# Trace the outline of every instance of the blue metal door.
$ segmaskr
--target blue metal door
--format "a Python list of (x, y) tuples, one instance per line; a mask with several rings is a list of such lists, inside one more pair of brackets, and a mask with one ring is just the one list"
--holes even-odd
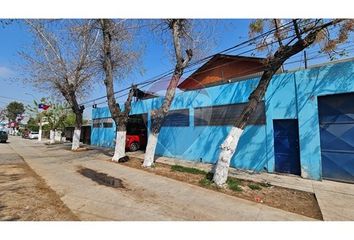
[(340, 94), (318, 97), (318, 105), (320, 129), (321, 148), (322, 168), (322, 178), (347, 182), (354, 182), (354, 96), (353, 92), (348, 94)]
[(283, 119), (281, 120), (273, 120), (274, 136), (274, 141), (275, 163), (275, 171), (282, 173), (288, 173), (297, 175), (301, 175), (300, 161), (299, 154), (299, 144), (298, 123), (298, 119)]

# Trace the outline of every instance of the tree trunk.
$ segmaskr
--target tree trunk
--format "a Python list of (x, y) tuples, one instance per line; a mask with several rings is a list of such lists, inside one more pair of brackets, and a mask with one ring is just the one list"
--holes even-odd
[(276, 72), (282, 65), (283, 63), (291, 57), (300, 52), (312, 44), (315, 40), (318, 33), (324, 28), (328, 27), (330, 25), (327, 23), (311, 31), (304, 39), (300, 39), (291, 46), (281, 46), (269, 60), (268, 67), (264, 72), (255, 90), (250, 94), (249, 101), (245, 107), (239, 118), (236, 122), (225, 140), (221, 146), (221, 150), (215, 169), (213, 180), (215, 184), (221, 187), (225, 184), (227, 180), (229, 167), (231, 159), (237, 148), (238, 143), (242, 133), (251, 115), (255, 110), (258, 104), (262, 99), (272, 78)]
[(153, 165), (154, 161), (155, 152), (158, 140), (158, 137), (159, 133), (154, 133), (150, 132), (148, 137), (148, 141), (145, 152), (143, 166), (146, 167), (150, 167)]
[(116, 139), (114, 155), (112, 159), (112, 161), (118, 162), (121, 158), (125, 157), (126, 138), (126, 130), (125, 123), (122, 127), (122, 125), (116, 127)]
[(126, 134), (126, 127), (128, 120), (129, 113), (131, 109), (131, 102), (134, 94), (135, 86), (131, 88), (125, 103), (125, 108), (123, 113), (121, 109), (114, 96), (113, 75), (113, 68), (111, 50), (111, 46), (113, 26), (114, 23), (109, 19), (100, 19), (99, 21), (102, 29), (103, 45), (104, 58), (104, 62), (103, 66), (105, 74), (105, 78), (104, 83), (106, 87), (106, 91), (109, 109), (112, 117), (116, 125), (116, 139), (114, 156), (112, 157), (112, 161), (118, 161), (125, 156)]
[[(82, 128), (82, 110), (79, 109), (78, 105), (76, 106), (78, 107), (73, 107), (76, 118), (76, 124), (73, 136), (72, 147), (71, 149), (74, 151), (78, 150), (80, 146), (81, 126)], [(75, 104), (73, 105), (75, 106)]]
[(75, 151), (75, 150), (79, 149), (80, 145), (80, 139), (81, 131), (83, 116), (83, 109), (81, 109), (77, 101), (75, 91), (70, 84), (71, 89), (67, 90), (61, 86), (60, 90), (62, 94), (70, 106), (75, 115), (75, 128), (72, 140), (72, 146), (71, 150)]
[(50, 130), (50, 144), (54, 144), (55, 142), (55, 131), (54, 130)]
[(163, 122), (163, 121), (169, 110), (171, 104), (174, 97), (176, 88), (179, 80), (182, 74), (181, 72), (177, 72), (177, 70), (174, 72), (176, 73), (172, 78), (169, 85), (165, 96), (164, 101), (160, 109), (153, 111), (152, 110), (151, 116), (152, 124), (151, 131), (149, 135), (146, 149), (144, 157), (144, 161), (143, 166), (146, 167), (151, 167), (154, 162), (155, 151), (156, 149), (158, 138), (159, 133), (161, 129)]
[(62, 142), (61, 135), (62, 132), (60, 131), (55, 130), (54, 133), (54, 141), (57, 142)]
[(232, 127), (232, 128), (229, 134), (221, 146), (221, 150), (217, 164), (215, 169), (215, 173), (213, 179), (216, 185), (221, 186), (226, 182), (228, 176), (228, 172), (231, 159), (236, 149), (239, 139), (243, 132), (243, 129), (235, 127)]
[(71, 150), (75, 151), (79, 149), (80, 145), (80, 138), (81, 132), (81, 128), (77, 128), (76, 126), (74, 132), (73, 137), (72, 146)]
[(38, 135), (38, 141), (41, 142), (42, 138), (42, 116), (40, 116), (39, 130)]
[(186, 59), (182, 56), (180, 37), (184, 34), (180, 31), (184, 28), (185, 20), (181, 19), (174, 19), (169, 21), (169, 27), (172, 31), (173, 42), (176, 58), (176, 63), (174, 72), (172, 77), (169, 83), (162, 106), (157, 110), (153, 111), (151, 115), (151, 119), (153, 120), (151, 132), (149, 135), (146, 152), (144, 158), (143, 167), (150, 167), (154, 161), (154, 157), (158, 139), (158, 136), (164, 119), (168, 112), (175, 95), (175, 91), (180, 78), (183, 74), (184, 69), (186, 68), (192, 57), (193, 53), (191, 49), (186, 49)]

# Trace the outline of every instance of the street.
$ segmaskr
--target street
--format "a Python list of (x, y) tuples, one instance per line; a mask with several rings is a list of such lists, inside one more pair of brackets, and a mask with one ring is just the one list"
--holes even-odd
[[(309, 218), (288, 212), (212, 191), (171, 179), (159, 176), (111, 162), (110, 157), (98, 150), (91, 150), (79, 152), (69, 151), (70, 147), (62, 144), (54, 145), (46, 145), (35, 140), (23, 139), (19, 137), (10, 137), (9, 143), (0, 145), (1, 159), (6, 162), (13, 162), (17, 155), (21, 156), (28, 165), (39, 175), (43, 178), (48, 186), (55, 191), (67, 207), (81, 220), (312, 220)], [(116, 188), (100, 184), (81, 174), (79, 170), (84, 168), (103, 173), (120, 180), (124, 187)], [(1, 185), (1, 191), (5, 188)]]

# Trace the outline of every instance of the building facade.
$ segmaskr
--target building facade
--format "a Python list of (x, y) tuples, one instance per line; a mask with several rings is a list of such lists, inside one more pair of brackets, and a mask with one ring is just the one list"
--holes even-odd
[[(231, 162), (231, 167), (258, 172), (263, 171), (295, 174), (306, 178), (318, 180), (327, 179), (350, 182), (354, 182), (354, 60), (344, 61), (298, 71), (278, 74), (273, 77), (263, 100), (240, 138), (239, 144)], [(177, 94), (171, 106), (170, 112), (159, 135), (156, 155), (208, 163), (216, 163), (220, 150), (220, 145), (228, 134), (232, 123), (240, 114), (251, 93), (256, 87), (260, 77), (255, 77), (225, 84), (188, 91)], [(104, 124), (112, 121), (110, 117), (109, 108), (94, 108), (92, 112), (93, 123), (91, 137), (91, 144), (101, 146), (114, 147), (115, 131), (115, 124)], [(159, 107), (162, 103), (163, 98), (153, 98), (145, 100), (134, 102), (132, 106), (131, 115), (144, 114), (147, 120), (147, 131), (151, 127), (150, 111)]]

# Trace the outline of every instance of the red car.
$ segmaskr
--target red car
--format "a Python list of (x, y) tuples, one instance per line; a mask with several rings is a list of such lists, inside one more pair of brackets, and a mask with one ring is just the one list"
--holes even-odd
[(136, 151), (146, 146), (147, 142), (146, 134), (142, 133), (140, 134), (127, 134), (126, 137), (126, 149), (133, 152), (134, 151)]

